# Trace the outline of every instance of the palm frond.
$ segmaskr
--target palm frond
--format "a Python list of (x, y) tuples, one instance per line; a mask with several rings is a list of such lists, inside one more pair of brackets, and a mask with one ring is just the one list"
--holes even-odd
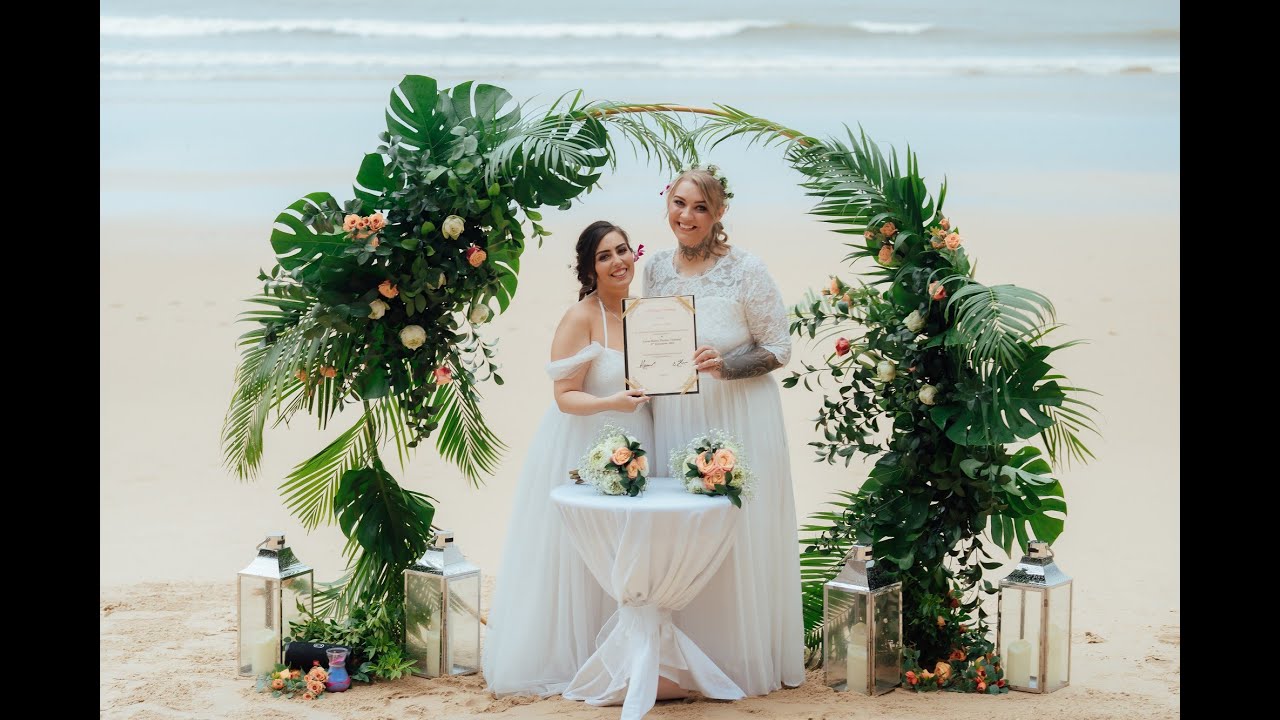
[(953, 293), (946, 307), (948, 314), (952, 315), (955, 328), (970, 341), (971, 356), (975, 366), (983, 366), (989, 361), (1008, 367), (1016, 364), (1024, 357), (1025, 351), (1035, 340), (1046, 333), (1045, 324), (1054, 320), (1055, 312), (1052, 303), (1047, 297), (1035, 291), (1011, 285), (986, 286), (969, 280)]
[[(684, 126), (678, 114), (663, 112), (649, 112), (637, 114), (633, 112), (610, 112), (622, 108), (632, 108), (636, 106), (610, 102), (598, 102), (585, 107), (581, 110), (586, 113), (597, 114), (602, 121), (619, 130), (632, 147), (634, 155), (638, 158), (643, 149), (645, 162), (656, 162), (659, 170), (674, 173), (686, 165), (698, 159), (698, 151), (691, 132)], [(616, 158), (617, 151), (611, 135), (609, 141), (610, 158)]]
[(488, 152), (485, 159), (485, 183), (491, 183), (500, 178), (510, 181), (513, 187), (513, 199), (527, 209), (545, 204), (560, 205), (571, 200), (597, 182), (600, 176), (598, 169), (610, 161), (608, 134), (599, 119), (574, 112), (569, 114), (553, 114), (517, 125), (504, 141)]
[[(1060, 459), (1068, 466), (1074, 461), (1082, 464), (1095, 457), (1078, 436), (1086, 431), (1097, 435), (1101, 434), (1089, 412), (1097, 413), (1097, 408), (1071, 395), (1082, 393), (1099, 394), (1083, 388), (1060, 385), (1060, 389), (1065, 393), (1062, 406), (1047, 406), (1046, 412), (1053, 421), (1053, 425), (1045, 429), (1040, 435), (1052, 463), (1057, 465)], [(1065, 376), (1057, 375), (1048, 375), (1045, 380), (1066, 380)]]
[[(479, 396), (475, 389), (460, 382), (452, 382), (437, 389), (430, 404), (439, 408), (440, 425), (436, 442), (437, 449), (443, 458), (457, 465), (467, 480), (478, 487), (481, 481), (481, 474), (491, 474), (496, 468), (500, 453), (506, 446), (485, 423), (478, 404)], [(460, 374), (455, 367), (455, 377)]]
[(748, 147), (760, 143), (765, 147), (780, 143), (787, 148), (806, 145), (817, 144), (818, 140), (770, 120), (752, 115), (731, 106), (716, 104), (715, 106), (722, 114), (709, 116), (706, 122), (693, 133), (691, 140), (698, 144), (707, 144), (709, 150), (713, 149), (721, 143), (733, 137), (744, 136), (749, 139)]

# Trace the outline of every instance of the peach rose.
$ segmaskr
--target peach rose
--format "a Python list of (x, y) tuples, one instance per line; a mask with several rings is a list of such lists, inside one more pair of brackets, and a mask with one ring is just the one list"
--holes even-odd
[(867, 229), (864, 233), (864, 237), (868, 240), (873, 240), (875, 237), (875, 233), (872, 229)]
[(357, 223), (360, 219), (358, 215), (353, 214), (349, 214), (344, 217), (343, 228), (344, 232), (350, 233), (357, 228)]
[(375, 231), (381, 230), (386, 224), (384, 217), (380, 212), (376, 212), (368, 217), (368, 227)]
[(946, 623), (944, 616), (939, 615), (936, 620), (937, 626), (941, 628), (945, 627)]
[(309, 670), (306, 676), (308, 682), (315, 681), (323, 682), (328, 679), (328, 675), (326, 671), (318, 665)]
[(309, 691), (317, 695), (321, 693), (325, 690), (325, 685), (322, 681), (314, 680), (307, 683), (307, 687)]
[(888, 265), (892, 263), (893, 259), (893, 247), (890, 245), (882, 245), (878, 253), (877, 260), (883, 265)]
[(951, 671), (951, 666), (947, 663), (942, 661), (938, 661), (935, 667), (935, 675), (939, 678), (940, 682), (945, 682), (950, 677)]
[(433, 371), (433, 377), (436, 385), (448, 385), (452, 380), (452, 373), (451, 369), (445, 366), (442, 366)]
[(334, 379), (337, 375), (337, 369), (331, 366), (321, 365), (318, 371), (320, 375), (328, 379)]
[(935, 281), (928, 286), (928, 294), (936, 301), (941, 301), (947, 297), (947, 293), (944, 285), (941, 282)]
[(636, 457), (632, 459), (632, 464), (637, 466), (640, 472), (647, 472), (648, 468), (647, 457), (642, 455)]
[(953, 251), (959, 248), (962, 242), (962, 239), (960, 235), (956, 233), (950, 233), (945, 240), (945, 244), (948, 249)]
[(369, 240), (369, 244), (376, 249), (380, 245), (380, 241), (376, 235)]
[(487, 253), (481, 248), (471, 245), (466, 251), (466, 257), (470, 266), (477, 268), (481, 266), (485, 261), (487, 257)]
[(707, 473), (714, 469), (714, 454), (710, 460), (707, 456), (707, 453), (703, 452), (697, 454), (694, 461), (699, 473), (705, 477)]
[(378, 291), (383, 297), (390, 298), (395, 298), (399, 293), (397, 285), (393, 285), (389, 279), (383, 281), (378, 287)]
[(633, 457), (627, 466), (628, 477), (634, 479), (637, 475), (646, 471), (647, 469), (647, 464), (643, 456), (636, 457)]
[(315, 695), (309, 691), (303, 693), (302, 698), (305, 700), (315, 700)]
[(917, 684), (918, 680), (916, 674), (912, 671), (908, 671), (904, 674), (909, 684), (913, 686)]
[(271, 686), (273, 690), (279, 690), (283, 689), (285, 685), (285, 681), (281, 679), (277, 678), (271, 681)]
[(714, 466), (727, 473), (732, 471), (736, 465), (736, 457), (732, 451), (726, 448), (723, 448), (715, 452), (713, 460)]
[(923, 670), (918, 678), (926, 683), (933, 679), (934, 675), (927, 670)]
[(978, 692), (985, 692), (987, 688), (987, 684), (984, 681), (980, 680), (977, 683), (976, 688)]
[(835, 342), (835, 352), (837, 356), (842, 356), (846, 355), (850, 352), (851, 344), (846, 338), (842, 337)]
[(623, 466), (627, 464), (632, 457), (633, 454), (629, 447), (623, 446), (615, 449), (612, 454), (611, 461), (618, 466)]
[(838, 279), (833, 276), (830, 281), (829, 290), (829, 295), (838, 295), (840, 292), (840, 285)]
[(716, 485), (724, 485), (724, 471), (717, 468), (712, 470), (703, 476), (703, 485), (705, 490), (709, 491), (713, 491)]
[(939, 237), (931, 238), (930, 243), (933, 249), (937, 250), (941, 249), (945, 246), (945, 242), (943, 238)]
[(941, 219), (940, 224), (941, 229), (945, 231), (949, 231), (951, 227), (950, 219), (945, 217)]
[(305, 369), (299, 369), (295, 372), (295, 376), (299, 380), (304, 383), (308, 381), (308, 374)]
[(881, 235), (886, 238), (892, 238), (898, 231), (895, 224), (892, 222), (887, 222), (881, 226), (880, 231)]
[(289, 672), (289, 678), (295, 680), (299, 679), (301, 676), (301, 671), (297, 669), (293, 669), (293, 670)]
[(639, 474), (639, 470), (632, 464), (629, 463), (626, 467), (625, 470), (627, 477), (632, 480), (636, 479)]

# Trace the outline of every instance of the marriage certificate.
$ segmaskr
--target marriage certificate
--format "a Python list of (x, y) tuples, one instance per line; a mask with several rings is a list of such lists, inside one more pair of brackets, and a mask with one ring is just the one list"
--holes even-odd
[(623, 299), (623, 318), (624, 332), (625, 376), (628, 389), (642, 389), (650, 396), (699, 393), (698, 375), (694, 367), (693, 358), (697, 343), (695, 300), (693, 294)]

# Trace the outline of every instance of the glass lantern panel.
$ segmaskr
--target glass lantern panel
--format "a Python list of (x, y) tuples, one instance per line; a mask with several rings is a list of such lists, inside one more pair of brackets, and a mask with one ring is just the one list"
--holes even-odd
[(427, 677), (439, 677), (442, 644), (440, 615), (443, 599), (444, 577), (418, 572), (406, 572), (406, 647), (410, 656), (418, 661), (413, 670), (414, 674)]
[(284, 634), (289, 634), (290, 622), (301, 622), (303, 614), (299, 609), (299, 604), (308, 611), (312, 609), (312, 573), (308, 572), (281, 581), (282, 596), (281, 603), (281, 627)]
[(881, 694), (895, 687), (900, 683), (901, 671), (901, 655), (902, 651), (900, 615), (901, 611), (901, 592), (899, 586), (891, 589), (879, 591), (874, 597), (875, 642), (874, 689), (875, 694)]
[(1012, 686), (1030, 689), (1040, 689), (1041, 616), (1043, 593), (1039, 590), (1014, 585), (1001, 588), (1000, 629), (1001, 648), (1000, 654), (1003, 659), (1007, 682)]
[(867, 593), (851, 592), (834, 585), (826, 585), (825, 590), (824, 615), (824, 663), (826, 684), (836, 690), (870, 694), (869, 637), (868, 621), (869, 599)]
[(465, 674), (478, 671), (480, 663), (480, 573), (448, 579), (447, 631), (449, 674)]
[(243, 675), (258, 675), (272, 671), (280, 656), (280, 638), (276, 586), (276, 581), (258, 576), (240, 575), (239, 640), (239, 673)]
[(1045, 691), (1053, 691), (1065, 686), (1069, 683), (1071, 620), (1071, 582), (1052, 588), (1048, 591), (1048, 650), (1045, 687)]

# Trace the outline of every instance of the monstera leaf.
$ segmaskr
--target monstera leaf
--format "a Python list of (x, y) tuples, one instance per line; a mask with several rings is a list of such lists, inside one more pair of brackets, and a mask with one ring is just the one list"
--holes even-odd
[(513, 186), (513, 199), (524, 208), (531, 209), (546, 205), (562, 207), (596, 184), (602, 174), (598, 170), (610, 161), (607, 129), (597, 118), (575, 112), (552, 114), (514, 130), (508, 139), (489, 153), (486, 159), (488, 175), (502, 177)]
[(425, 495), (403, 489), (376, 459), (370, 467), (353, 468), (343, 474), (334, 498), (334, 507), (342, 532), (368, 554), (389, 566), (403, 568), (421, 556), (427, 548), (435, 509)]
[(318, 211), (323, 207), (336, 207), (336, 200), (328, 193), (321, 192), (307, 195), (289, 206), (276, 217), (271, 236), (271, 244), (280, 266), (291, 272), (297, 280), (321, 284), (326, 272), (338, 272), (338, 263), (325, 261), (341, 257), (342, 252), (350, 243), (342, 232), (322, 233), (304, 223), (302, 218), (305, 213)]
[(930, 416), (939, 427), (943, 428), (951, 441), (961, 445), (1000, 445), (1032, 437), (1054, 424), (1045, 408), (1061, 406), (1066, 394), (1055, 380), (1043, 381), (1052, 368), (1044, 359), (1054, 348), (1040, 346), (1026, 348), (1024, 357), (1012, 371), (1000, 367), (984, 379), (974, 376), (960, 382), (954, 394), (960, 401), (930, 409)]
[(985, 476), (998, 486), (996, 493), (1005, 509), (990, 515), (989, 526), (992, 540), (1010, 554), (1015, 541), (1025, 553), (1030, 536), (1052, 544), (1064, 529), (1064, 518), (1047, 514), (1051, 512), (1066, 514), (1067, 508), (1060, 482), (1051, 477), (1051, 468), (1036, 447), (1026, 446), (1020, 449), (1003, 464), (984, 465), (972, 460), (962, 463), (962, 470), (973, 479)]
[(485, 84), (474, 85), (474, 98), (471, 81), (463, 82), (449, 90), (440, 91), (435, 80), (427, 76), (407, 75), (391, 94), (386, 118), (388, 131), (392, 137), (400, 136), (403, 142), (426, 151), (431, 158), (441, 157), (458, 138), (452, 131), (454, 127), (470, 125), (472, 130), (482, 130), (484, 134), (501, 136), (518, 122), (520, 117), (518, 107), (503, 115), (498, 115), (512, 99), (511, 95), (501, 88)]

